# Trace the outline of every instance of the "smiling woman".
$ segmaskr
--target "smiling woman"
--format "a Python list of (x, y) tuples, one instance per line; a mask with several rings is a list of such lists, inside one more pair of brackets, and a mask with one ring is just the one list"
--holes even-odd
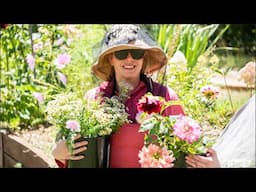
[(109, 59), (106, 56), (114, 54), (117, 59), (125, 61), (128, 55), (128, 51), (134, 60), (139, 60), (143, 57), (143, 73), (148, 74), (158, 70), (163, 66), (167, 64), (167, 56), (158, 44), (149, 36), (148, 32), (144, 30), (138, 25), (129, 25), (113, 25), (110, 29), (105, 35), (101, 43), (101, 48), (99, 51), (99, 56), (96, 62), (93, 66), (92, 69), (95, 75), (101, 79), (105, 80), (109, 80), (113, 78), (114, 72), (113, 68), (111, 67)]
[[(123, 102), (125, 105), (125, 109), (128, 114), (129, 123), (124, 124), (117, 132), (111, 135), (110, 142), (110, 152), (109, 167), (112, 168), (129, 168), (127, 167), (137, 168), (141, 166), (139, 162), (138, 152), (143, 147), (145, 132), (139, 132), (140, 125), (136, 119), (136, 115), (138, 112), (136, 105), (141, 97), (148, 92), (150, 92), (154, 95), (162, 96), (166, 101), (174, 100), (178, 100), (178, 97), (174, 91), (170, 88), (153, 81), (150, 77), (151, 74), (167, 64), (167, 57), (165, 53), (149, 35), (149, 34), (138, 25), (125, 24), (123, 25), (113, 25), (105, 35), (101, 43), (101, 47), (97, 60), (92, 67), (93, 74), (104, 81), (97, 87), (91, 90), (86, 93), (85, 99), (95, 99), (101, 96), (110, 98), (113, 96), (119, 96), (122, 91), (121, 83), (125, 82), (129, 86), (128, 96)], [(70, 156), (65, 144), (62, 144), (66, 141), (62, 141), (57, 143), (53, 153), (59, 166), (62, 167), (67, 167), (67, 161)], [(168, 107), (165, 111), (166, 115), (184, 115), (183, 108), (177, 104)], [(77, 142), (77, 147), (74, 151), (84, 147), (86, 145)]]

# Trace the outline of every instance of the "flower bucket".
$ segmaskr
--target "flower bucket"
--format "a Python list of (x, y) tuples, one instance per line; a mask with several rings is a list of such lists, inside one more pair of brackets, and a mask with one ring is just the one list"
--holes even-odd
[(186, 154), (182, 152), (181, 153), (180, 152), (178, 156), (177, 156), (175, 161), (174, 162), (174, 168), (187, 168), (186, 161), (185, 163), (185, 158)]
[(84, 140), (88, 141), (87, 148), (87, 149), (79, 154), (84, 155), (84, 158), (80, 160), (69, 160), (68, 165), (69, 168), (108, 168), (109, 166), (109, 156), (110, 146), (109, 142), (110, 140), (110, 136), (102, 136), (104, 137), (88, 138), (82, 138), (77, 141), (81, 141)]

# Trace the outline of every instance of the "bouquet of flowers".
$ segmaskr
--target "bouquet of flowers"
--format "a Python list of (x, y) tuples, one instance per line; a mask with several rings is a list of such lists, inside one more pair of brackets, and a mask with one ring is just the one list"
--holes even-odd
[[(114, 96), (110, 98), (104, 97), (98, 97), (94, 100), (84, 99), (79, 98), (75, 93), (60, 94), (56, 95), (55, 99), (51, 101), (47, 104), (46, 110), (47, 114), (47, 120), (55, 126), (59, 130), (57, 134), (56, 140), (65, 139), (65, 140), (70, 151), (72, 152), (74, 144), (74, 137), (78, 134), (80, 134), (82, 138), (86, 138), (88, 141), (87, 149), (88, 150), (84, 151), (89, 153), (90, 144), (95, 143), (95, 144), (100, 143), (93, 138), (100, 138), (108, 136), (117, 131), (119, 127), (128, 122), (128, 115), (125, 110), (125, 106), (123, 102), (126, 97), (128, 91), (123, 89), (119, 96)], [(97, 145), (94, 150), (91, 150), (94, 155), (96, 150), (102, 150)], [(83, 159), (88, 159), (88, 153), (86, 158)]]
[(78, 98), (75, 93), (69, 93), (63, 94), (56, 95), (55, 99), (49, 102), (46, 109), (47, 115), (47, 120), (58, 128), (59, 130), (57, 138), (58, 140), (62, 138), (66, 140), (71, 151), (73, 147), (73, 138), (79, 133), (83, 137), (91, 138), (100, 136), (109, 135), (116, 131), (123, 123), (127, 122), (128, 115), (125, 111), (125, 107), (123, 103), (120, 102), (119, 97), (115, 96), (108, 98), (100, 98), (93, 101), (89, 101)]
[(157, 167), (161, 168), (168, 167), (185, 167), (185, 158), (184, 160), (186, 154), (203, 154), (209, 146), (205, 143), (201, 128), (197, 122), (191, 118), (187, 116), (163, 116), (163, 113), (166, 108), (173, 104), (177, 104), (177, 101), (170, 101), (168, 102), (163, 98), (159, 96), (154, 96), (150, 93), (148, 93), (142, 97), (137, 104), (137, 108), (139, 112), (137, 115), (137, 121), (141, 123), (140, 130), (142, 132), (146, 132), (145, 140), (145, 144), (138, 154), (139, 158), (139, 162), (142, 167)]

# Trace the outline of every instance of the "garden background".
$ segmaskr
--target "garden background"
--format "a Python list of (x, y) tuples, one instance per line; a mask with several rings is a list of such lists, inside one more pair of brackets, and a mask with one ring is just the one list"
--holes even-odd
[[(57, 129), (47, 122), (45, 110), (48, 102), (52, 100), (56, 94), (73, 92), (82, 98), (87, 90), (98, 85), (100, 80), (91, 74), (91, 66), (95, 61), (103, 35), (110, 26), (106, 24), (79, 24), (75, 25), (61, 24), (1, 24), (0, 35), (0, 61), (1, 65), (0, 98), (0, 131), (5, 134), (15, 135), (41, 151), (47, 158), (52, 159), (51, 152), (54, 146)], [(158, 73), (153, 74), (152, 78), (157, 81), (166, 84), (176, 91), (184, 107), (186, 114), (197, 120), (208, 135), (215, 139), (228, 122), (236, 110), (248, 100), (255, 91), (255, 68), (247, 76), (254, 73), (253, 80), (248, 80), (241, 75), (241, 70), (249, 61), (255, 64), (256, 46), (256, 24), (210, 24), (206, 25), (192, 24), (142, 24), (158, 42), (167, 54), (169, 59), (167, 66)], [(218, 88), (220, 93), (217, 99), (204, 101), (201, 89), (206, 86), (214, 86)], [(23, 167), (21, 162), (17, 167)], [(52, 167), (57, 167), (53, 163)]]

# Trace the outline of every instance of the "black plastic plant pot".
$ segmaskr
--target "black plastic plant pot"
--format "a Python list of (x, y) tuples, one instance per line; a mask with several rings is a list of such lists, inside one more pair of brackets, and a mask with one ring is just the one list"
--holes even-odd
[(178, 156), (174, 162), (174, 168), (186, 168), (187, 166), (185, 160), (185, 158), (186, 154), (182, 152), (180, 152)]
[(80, 160), (69, 160), (68, 165), (69, 168), (108, 168), (109, 166), (110, 143), (110, 136), (102, 136), (104, 137), (88, 138), (81, 138), (77, 140), (80, 141), (86, 140), (88, 141), (87, 148), (88, 149), (83, 152), (79, 153), (79, 155), (84, 155), (84, 158)]

